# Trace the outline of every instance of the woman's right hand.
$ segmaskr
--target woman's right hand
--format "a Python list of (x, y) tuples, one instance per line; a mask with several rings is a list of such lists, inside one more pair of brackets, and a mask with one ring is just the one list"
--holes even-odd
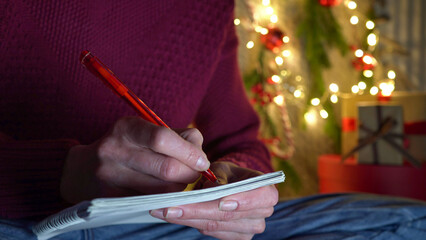
[(101, 139), (89, 145), (78, 145), (72, 148), (67, 156), (61, 181), (61, 193), (63, 198), (72, 203), (99, 197), (112, 197), (182, 191), (188, 183), (192, 183), (200, 176), (199, 172), (207, 170), (210, 164), (202, 148), (203, 137), (197, 129), (172, 130), (167, 128), (154, 125), (138, 117), (126, 117), (117, 121), (109, 132)]

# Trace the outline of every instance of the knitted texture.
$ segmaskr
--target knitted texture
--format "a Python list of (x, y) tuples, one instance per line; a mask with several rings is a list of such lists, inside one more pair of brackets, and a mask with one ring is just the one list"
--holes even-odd
[[(48, 214), (58, 210), (60, 204), (45, 204), (60, 201), (58, 188), (64, 159), (70, 147), (76, 144), (89, 144), (103, 136), (119, 117), (136, 115), (131, 108), (82, 67), (78, 60), (80, 52), (87, 49), (109, 66), (120, 79), (172, 128), (184, 128), (193, 124), (202, 131), (204, 138), (204, 148), (211, 161), (224, 160), (266, 172), (271, 171), (267, 149), (257, 140), (258, 118), (247, 100), (238, 70), (237, 57), (237, 40), (233, 23), (233, 2), (229, 0), (203, 1), (178, 0), (126, 1), (37, 1), (15, 0), (0, 3), (0, 130), (0, 215), (6, 217), (25, 217)], [(33, 184), (15, 184), (11, 179), (26, 181)], [(34, 206), (41, 206), (36, 211)], [(45, 195), (40, 199), (41, 192)]]

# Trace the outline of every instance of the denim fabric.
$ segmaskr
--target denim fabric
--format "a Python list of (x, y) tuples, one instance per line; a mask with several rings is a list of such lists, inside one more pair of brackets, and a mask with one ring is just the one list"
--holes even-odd
[[(325, 240), (344, 239), (350, 240), (369, 239), (385, 240), (402, 239), (416, 240), (426, 239), (426, 202), (399, 198), (362, 194), (334, 194), (332, 195), (319, 195), (281, 202), (276, 206), (274, 215), (267, 219), (265, 232), (254, 237), (254, 239), (263, 239), (267, 240), (282, 239), (310, 240), (315, 239)], [(158, 224), (134, 224), (110, 226), (78, 231), (69, 232), (58, 236), (52, 239), (75, 240), (89, 240), (94, 239), (111, 240), (116, 239), (131, 240), (135, 239), (150, 240), (162, 240), (171, 239), (182, 240), (215, 239), (200, 234), (196, 229), (172, 224), (162, 223)], [(5, 240), (35, 240), (36, 236), (32, 233), (31, 228), (34, 222), (23, 220), (0, 220), (0, 239)]]

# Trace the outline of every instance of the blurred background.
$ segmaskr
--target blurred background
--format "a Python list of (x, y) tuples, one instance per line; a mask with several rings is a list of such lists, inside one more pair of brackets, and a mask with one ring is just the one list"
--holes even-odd
[[(310, 195), (320, 192), (349, 191), (364, 191), (412, 197), (409, 193), (392, 192), (385, 191), (387, 185), (394, 184), (389, 180), (370, 180), (378, 183), (373, 190), (367, 182), (359, 183), (356, 178), (373, 177), (392, 174), (398, 180), (400, 174), (413, 176), (401, 187), (423, 192), (422, 188), (426, 186), (425, 155), (426, 137), (425, 133), (426, 105), (426, 1), (419, 0), (236, 0), (235, 23), (240, 40), (239, 59), (242, 74), (248, 95), (262, 120), (261, 138), (268, 146), (272, 154), (274, 167), (286, 171), (286, 183), (279, 185), (281, 198), (291, 198)], [(392, 125), (387, 136), (368, 143), (360, 150), (356, 150), (357, 145), (385, 125), (381, 115), (403, 120)], [(360, 112), (360, 103), (367, 103), (381, 113), (379, 117)], [(364, 119), (364, 126), (370, 124), (370, 131), (365, 137), (360, 131), (360, 118)], [(349, 163), (341, 162), (341, 156), (348, 154)], [(380, 145), (384, 142), (395, 141), (390, 147)], [(365, 153), (368, 149), (373, 149), (376, 156)], [(321, 157), (323, 161), (323, 168), (318, 169)], [(419, 198), (426, 198), (424, 194), (413, 196)], [(342, 184), (335, 188), (334, 183)], [(399, 159), (391, 159), (397, 155)]]

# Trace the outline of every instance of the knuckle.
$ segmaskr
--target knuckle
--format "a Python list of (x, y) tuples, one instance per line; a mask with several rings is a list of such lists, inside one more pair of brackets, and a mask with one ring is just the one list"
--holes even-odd
[(265, 211), (265, 217), (269, 217), (272, 216), (273, 212), (274, 214), (274, 208), (272, 207), (270, 208), (266, 208)]
[(156, 128), (152, 129), (150, 135), (148, 144), (150, 148), (156, 151), (157, 150), (163, 149), (167, 144), (167, 138), (166, 129), (161, 127), (160, 128)]
[(264, 231), (266, 227), (265, 221), (263, 219), (256, 224), (253, 225), (251, 229), (252, 229), (252, 233), (258, 234), (264, 232)]
[(190, 150), (187, 156), (186, 163), (195, 165), (197, 163), (199, 156), (196, 151), (192, 150)]
[(191, 128), (186, 131), (185, 132), (183, 137), (187, 139), (191, 139), (201, 142), (203, 141), (203, 136), (199, 130), (195, 128)]
[(204, 228), (203, 228), (205, 231), (212, 232), (218, 231), (220, 227), (219, 223), (216, 221), (211, 220), (207, 221)]
[(163, 161), (161, 164), (159, 172), (161, 178), (166, 181), (171, 181), (173, 180), (175, 176), (179, 176), (179, 168), (172, 163), (174, 162), (168, 161)]
[(235, 213), (231, 211), (224, 211), (222, 212), (221, 213), (220, 220), (223, 221), (229, 221), (234, 219), (235, 215)]

